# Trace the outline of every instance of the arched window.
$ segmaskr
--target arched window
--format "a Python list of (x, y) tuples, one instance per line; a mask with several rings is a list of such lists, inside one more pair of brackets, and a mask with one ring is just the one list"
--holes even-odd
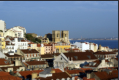
[(58, 33), (57, 36), (58, 38)]

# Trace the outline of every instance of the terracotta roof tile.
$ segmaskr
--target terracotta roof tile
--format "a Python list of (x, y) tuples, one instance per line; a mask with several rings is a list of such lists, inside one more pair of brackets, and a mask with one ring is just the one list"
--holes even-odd
[(0, 80), (21, 80), (23, 79), (15, 76), (10, 75), (8, 72), (0, 72)]
[(111, 54), (117, 54), (113, 52), (103, 52), (99, 51), (94, 54), (106, 55)]
[(33, 53), (40, 53), (35, 49), (21, 49), (22, 52), (26, 54)]
[(113, 70), (113, 71), (108, 74), (108, 73), (104, 71), (102, 72), (94, 72), (94, 74), (98, 76), (101, 80), (108, 80), (116, 78), (118, 78), (118, 70)]
[(60, 79), (65, 78), (69, 78), (67, 77), (71, 78), (71, 76), (70, 76), (65, 72), (62, 72), (58, 73), (53, 73), (51, 77), (42, 78), (40, 77), (35, 79), (46, 80), (52, 80), (50, 79), (56, 80), (57, 78)]
[(90, 52), (72, 52), (68, 53), (63, 53), (65, 56), (71, 60), (72, 57), (73, 59), (74, 60), (86, 60), (97, 59), (94, 54), (93, 54)]
[(55, 71), (55, 73), (58, 73), (63, 72), (59, 69), (51, 69)]
[(41, 44), (37, 44), (37, 47), (41, 47)]
[(97, 80), (94, 78), (87, 79), (87, 77), (83, 77), (83, 80)]
[(79, 74), (80, 72), (83, 73), (85, 72), (82, 70), (65, 70), (70, 74)]
[(19, 72), (21, 75), (22, 76), (25, 78), (27, 78), (28, 75), (32, 76), (30, 75), (33, 75), (31, 74), (35, 72), (39, 74), (39, 73), (43, 71), (44, 70), (34, 70), (32, 71), (21, 71)]
[(90, 68), (79, 68), (84, 71), (84, 72), (88, 70), (94, 70)]
[(10, 65), (7, 60), (3, 59), (4, 58), (0, 58), (0, 65)]
[(47, 64), (47, 62), (45, 61), (39, 61), (33, 60), (35, 61), (29, 61), (25, 62), (26, 64), (31, 65), (38, 65), (43, 64)]
[(22, 57), (22, 56), (17, 54), (11, 55), (10, 56), (7, 52), (7, 54), (4, 54), (8, 57)]

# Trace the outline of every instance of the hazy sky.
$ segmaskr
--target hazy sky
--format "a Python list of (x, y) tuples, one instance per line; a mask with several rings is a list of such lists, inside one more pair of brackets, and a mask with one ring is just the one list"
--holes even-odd
[(82, 35), (82, 38), (97, 38), (113, 37), (118, 37), (118, 1), (0, 1), (0, 19), (5, 21), (6, 23), (6, 28), (8, 29), (15, 26), (21, 26), (26, 28), (27, 33), (35, 33), (39, 35), (43, 36), (48, 33), (52, 33), (52, 30), (69, 30), (69, 37), (72, 38), (81, 38)]

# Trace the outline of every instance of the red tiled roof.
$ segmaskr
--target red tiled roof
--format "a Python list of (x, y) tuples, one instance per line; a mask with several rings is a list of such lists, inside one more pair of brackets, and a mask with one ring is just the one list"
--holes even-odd
[(109, 62), (109, 60), (105, 60), (105, 62)]
[(37, 79), (44, 80), (49, 80), (53, 79), (53, 80), (65, 78), (69, 78), (67, 77), (71, 78), (72, 77), (65, 72), (62, 72), (58, 73), (53, 73), (51, 77), (42, 78), (40, 77), (35, 79), (39, 80)]
[(118, 70), (113, 70), (113, 71), (108, 74), (108, 73), (104, 71), (102, 72), (94, 72), (94, 74), (98, 76), (101, 80), (108, 80), (116, 78), (118, 78)]
[(7, 52), (7, 54), (4, 54), (8, 57), (22, 57), (22, 56), (17, 54), (11, 55), (10, 56)]
[(29, 61), (25, 62), (26, 64), (31, 65), (35, 65), (46, 64), (48, 62), (44, 61), (39, 61), (33, 60), (35, 61)]
[(83, 77), (83, 80), (97, 80), (94, 78), (87, 79), (87, 77)]
[[(71, 49), (65, 49), (66, 51), (70, 51)], [(80, 50), (78, 49), (74, 48), (76, 49), (72, 49), (73, 50)]]
[(99, 52), (95, 52), (95, 54), (104, 55), (113, 54), (117, 54), (113, 52), (105, 52), (97, 51)]
[(29, 42), (31, 43), (27, 43), (30, 44), (35, 44), (37, 43)]
[(58, 73), (63, 72), (59, 69), (51, 69), (55, 71), (55, 73)]
[(79, 74), (80, 72), (83, 73), (85, 72), (82, 70), (65, 70), (70, 74)]
[(79, 68), (84, 71), (84, 72), (88, 70), (94, 70), (90, 68)]
[[(65, 56), (71, 60), (72, 57), (74, 61), (75, 60), (89, 60), (93, 59), (93, 60), (98, 58), (94, 57), (96, 56), (90, 52), (71, 52), (69, 53), (63, 53)], [(75, 58), (76, 57), (78, 58)]]
[(21, 49), (22, 52), (26, 54), (31, 53), (40, 53), (35, 49)]
[(37, 47), (41, 47), (41, 44), (37, 44)]
[(21, 80), (23, 79), (15, 76), (10, 75), (8, 72), (0, 72), (0, 80)]
[(44, 46), (52, 46), (52, 44), (44, 44)]
[(21, 71), (19, 72), (21, 75), (22, 76), (25, 78), (29, 75), (32, 75), (33, 72), (34, 74), (34, 72), (39, 74), (39, 73), (43, 71), (44, 70), (34, 70), (32, 71)]
[(7, 60), (3, 59), (4, 58), (0, 58), (0, 65), (10, 65)]
[(21, 42), (28, 42), (25, 40), (21, 40)]

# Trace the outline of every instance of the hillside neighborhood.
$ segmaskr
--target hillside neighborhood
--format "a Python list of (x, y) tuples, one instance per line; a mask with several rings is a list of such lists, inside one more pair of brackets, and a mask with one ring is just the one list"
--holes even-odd
[(40, 36), (35, 33), (27, 33), (27, 30), (23, 27), (19, 26), (15, 26), (9, 29), (7, 29), (5, 21), (1, 20), (0, 21), (0, 80), (118, 80), (118, 49), (112, 49), (107, 46), (103, 46), (99, 44), (88, 42), (76, 42), (71, 44), (69, 38), (69, 31), (67, 30), (61, 30), (63, 31), (57, 30), (53, 30), (52, 33), (47, 32), (44, 36)]

